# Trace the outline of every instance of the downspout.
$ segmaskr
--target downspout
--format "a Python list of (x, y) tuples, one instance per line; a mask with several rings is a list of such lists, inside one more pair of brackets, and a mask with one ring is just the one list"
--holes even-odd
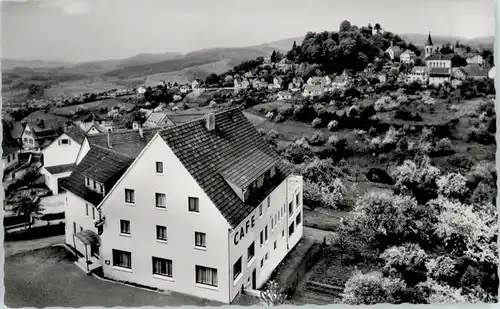
[(289, 176), (288, 176), (285, 181), (286, 192), (285, 201), (285, 206), (286, 224), (285, 230), (286, 240), (287, 252), (288, 254), (289, 246), (289, 234), (288, 236), (289, 230), (289, 221), (288, 206), (289, 208), (288, 199), (288, 186)]
[(228, 304), (231, 304), (231, 268), (230, 251), (230, 240), (231, 230), (229, 230), (228, 237)]
[(87, 248), (88, 246), (86, 243), (85, 245), (86, 261), (87, 274), (89, 271), (88, 256), (88, 252)]

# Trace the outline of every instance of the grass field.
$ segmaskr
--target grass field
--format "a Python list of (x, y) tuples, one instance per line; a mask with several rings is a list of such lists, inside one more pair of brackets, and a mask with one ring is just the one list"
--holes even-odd
[(61, 115), (69, 115), (77, 111), (79, 107), (85, 108), (89, 110), (96, 110), (102, 108), (100, 107), (105, 107), (109, 110), (116, 106), (123, 106), (128, 109), (132, 109), (135, 104), (127, 103), (114, 99), (108, 99), (106, 100), (98, 101), (69, 106), (61, 107), (52, 109), (52, 112)]
[(65, 82), (64, 82), (53, 85), (49, 88), (45, 90), (44, 95), (48, 98), (56, 98), (62, 96), (74, 96), (85, 93), (92, 93), (111, 90), (111, 89), (115, 89), (122, 88), (122, 86), (116, 83), (111, 80), (98, 77), (93, 77), (85, 79)]

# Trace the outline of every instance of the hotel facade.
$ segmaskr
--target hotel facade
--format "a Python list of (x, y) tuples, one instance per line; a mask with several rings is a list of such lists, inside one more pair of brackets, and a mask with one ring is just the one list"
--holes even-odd
[[(302, 193), (303, 177), (294, 175), (240, 111), (234, 109), (174, 127), (122, 134), (130, 136), (122, 139), (111, 132), (100, 142), (87, 140), (85, 153), (73, 173), (62, 185), (67, 189), (66, 243), (78, 252), (80, 266), (87, 272), (102, 267), (104, 277), (181, 293), (230, 304), (243, 289), (255, 290), (261, 288), (273, 271), (301, 239), (303, 231)], [(120, 150), (128, 145), (128, 153)]]

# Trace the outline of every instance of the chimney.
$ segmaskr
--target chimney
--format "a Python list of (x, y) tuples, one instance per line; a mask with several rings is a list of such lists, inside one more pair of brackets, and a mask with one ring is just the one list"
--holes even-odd
[(215, 117), (214, 113), (209, 113), (205, 115), (206, 121), (206, 127), (208, 131), (213, 131), (215, 128)]
[(108, 147), (111, 148), (112, 148), (112, 139), (111, 132), (112, 131), (108, 130), (107, 135)]
[(141, 126), (140, 124), (138, 129), (140, 137), (143, 138), (144, 137), (143, 130), (142, 124)]
[(391, 41), (390, 44), (391, 47), (393, 47), (393, 41)]

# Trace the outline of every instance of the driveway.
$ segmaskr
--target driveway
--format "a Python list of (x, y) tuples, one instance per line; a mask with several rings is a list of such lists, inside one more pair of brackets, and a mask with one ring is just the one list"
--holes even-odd
[(21, 253), (16, 255), (6, 256), (4, 269), (5, 305), (10, 308), (29, 307), (72, 307), (95, 306), (109, 307), (120, 306), (128, 307), (151, 306), (173, 306), (190, 305), (199, 306), (220, 304), (176, 293), (162, 294), (143, 290), (109, 282), (105, 282), (85, 274), (69, 260), (69, 256), (66, 250), (58, 247), (54, 248), (51, 247), (29, 252)]

